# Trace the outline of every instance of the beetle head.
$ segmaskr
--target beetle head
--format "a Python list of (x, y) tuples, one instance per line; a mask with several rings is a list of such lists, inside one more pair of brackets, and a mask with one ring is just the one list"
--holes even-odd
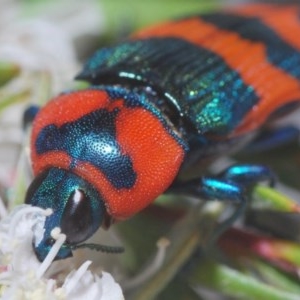
[(58, 227), (66, 236), (66, 241), (57, 254), (56, 259), (63, 259), (72, 256), (71, 248), (90, 237), (102, 224), (106, 213), (104, 202), (99, 194), (93, 186), (77, 175), (65, 170), (57, 168), (50, 168), (37, 176), (28, 189), (25, 202), (34, 206), (38, 206), (46, 209), (51, 208), (54, 212), (45, 219), (44, 232), (42, 240), (38, 240), (33, 241), (34, 249), (39, 260), (41, 261), (45, 259), (55, 241), (53, 237), (52, 230)]

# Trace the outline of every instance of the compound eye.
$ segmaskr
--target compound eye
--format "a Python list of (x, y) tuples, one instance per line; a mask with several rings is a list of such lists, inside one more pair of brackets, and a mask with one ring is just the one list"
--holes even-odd
[(93, 216), (91, 199), (86, 194), (83, 190), (79, 189), (75, 189), (71, 194), (68, 200), (62, 216), (61, 225), (61, 229), (63, 233), (67, 235), (67, 243), (74, 244), (78, 243), (85, 240), (93, 234)]

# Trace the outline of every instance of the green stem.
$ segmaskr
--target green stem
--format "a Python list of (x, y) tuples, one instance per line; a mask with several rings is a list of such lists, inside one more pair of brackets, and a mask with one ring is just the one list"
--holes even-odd
[(11, 105), (15, 103), (21, 102), (27, 99), (30, 94), (30, 92), (29, 90), (25, 90), (15, 94), (4, 97), (1, 97), (1, 93), (0, 96), (0, 112), (4, 109)]
[(286, 292), (255, 279), (251, 276), (247, 275), (223, 265), (218, 264), (214, 262), (208, 262), (202, 264), (195, 273), (193, 279), (193, 284), (197, 284), (211, 288), (223, 294), (237, 299), (254, 300), (258, 299), (271, 300), (298, 300), (300, 295), (294, 293)]
[(135, 294), (131, 299), (140, 300), (145, 300), (156, 299), (158, 295), (177, 274), (184, 264), (185, 265), (189, 260), (192, 255), (200, 245), (206, 243), (207, 238), (210, 234), (215, 224), (215, 222), (218, 212), (210, 210), (200, 210), (196, 209), (191, 212), (180, 222), (174, 228), (168, 239), (171, 241), (171, 244), (169, 253), (165, 263), (155, 275), (152, 279), (151, 279), (141, 288)]
[(20, 67), (17, 65), (16, 64), (3, 61), (0, 61), (0, 86), (2, 86), (17, 76), (20, 72)]

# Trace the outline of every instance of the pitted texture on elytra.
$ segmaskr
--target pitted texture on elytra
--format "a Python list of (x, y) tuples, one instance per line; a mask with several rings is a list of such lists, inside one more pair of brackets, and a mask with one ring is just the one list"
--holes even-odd
[(225, 134), (230, 132), (238, 125), (249, 110), (254, 106), (258, 99), (252, 87), (245, 84), (237, 72), (229, 67), (220, 56), (208, 50), (192, 44), (179, 38), (150, 38), (146, 40), (129, 41), (113, 47), (100, 50), (90, 59), (79, 78), (86, 79), (95, 84), (116, 80), (120, 82), (125, 79), (143, 82), (162, 92), (166, 97), (170, 97), (175, 104), (181, 111), (200, 132), (213, 132), (219, 134)]
[(116, 108), (111, 111), (104, 109), (99, 109), (88, 114), (75, 121), (64, 124), (59, 127), (53, 124), (44, 127), (39, 134), (36, 141), (36, 150), (38, 154), (43, 154), (52, 151), (58, 150), (65, 151), (72, 159), (72, 164), (70, 168), (75, 167), (78, 161), (90, 163), (104, 173), (114, 187), (119, 189), (124, 188), (129, 188), (134, 185), (136, 178), (136, 174), (133, 169), (132, 162), (129, 156), (123, 154), (116, 138), (115, 120), (119, 110)]
[(300, 54), (298, 50), (281, 39), (276, 32), (266, 25), (257, 17), (250, 17), (242, 16), (232, 13), (214, 13), (199, 17), (203, 20), (228, 31), (236, 32), (242, 38), (255, 42), (261, 42), (265, 45), (268, 59), (271, 63), (299, 79), (300, 79)]

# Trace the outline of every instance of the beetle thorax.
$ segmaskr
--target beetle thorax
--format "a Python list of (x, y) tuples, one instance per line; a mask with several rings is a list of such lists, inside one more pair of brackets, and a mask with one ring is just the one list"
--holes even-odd
[[(178, 171), (184, 156), (183, 147), (167, 125), (156, 113), (154, 107), (140, 100), (139, 95), (119, 88), (111, 88), (104, 90), (94, 89), (65, 94), (51, 101), (38, 115), (34, 125), (32, 139), (32, 157), (34, 170), (37, 174), (43, 169), (53, 166), (69, 170), (81, 176), (95, 187), (104, 199), (109, 214), (116, 219), (124, 219), (134, 214), (149, 204), (171, 184)], [(68, 115), (66, 111), (77, 110), (74, 114)]]

